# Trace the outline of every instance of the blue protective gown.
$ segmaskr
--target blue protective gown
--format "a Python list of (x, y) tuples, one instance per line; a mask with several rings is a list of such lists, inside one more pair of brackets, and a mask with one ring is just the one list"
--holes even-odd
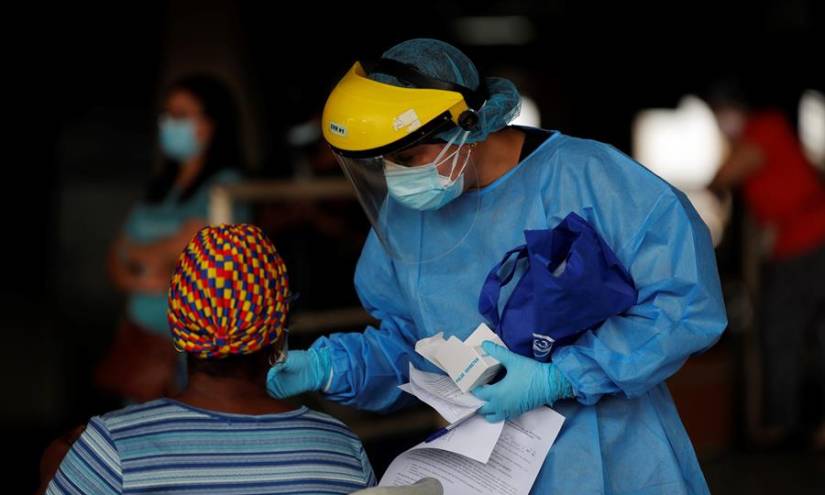
[[(416, 341), (441, 331), (464, 339), (482, 320), (477, 308), (480, 288), (490, 268), (511, 248), (524, 242), (523, 230), (552, 228), (571, 212), (579, 214), (597, 230), (631, 274), (639, 291), (636, 305), (554, 353), (553, 360), (570, 382), (577, 398), (557, 402), (553, 408), (566, 417), (562, 431), (550, 451), (531, 493), (598, 494), (709, 493), (706, 482), (665, 383), (691, 355), (713, 346), (727, 325), (713, 249), (707, 228), (684, 195), (612, 146), (555, 133), (512, 170), (482, 190), (467, 192), (453, 202), (474, 202), (479, 205), (479, 219), (460, 246), (436, 261), (422, 264), (400, 263), (389, 258), (375, 234), (371, 231), (356, 270), (355, 285), (365, 308), (381, 322), (380, 328), (369, 327), (362, 333), (337, 333), (320, 339), (312, 346), (329, 348), (334, 375), (326, 397), (362, 409), (387, 412), (411, 400), (395, 386), (407, 381), (409, 361), (422, 370), (434, 368), (413, 350)], [(421, 246), (423, 260), (428, 258), (439, 228), (448, 228), (451, 223), (466, 225), (453, 208), (450, 212), (411, 212), (393, 220), (393, 227), (409, 234), (410, 246)]]

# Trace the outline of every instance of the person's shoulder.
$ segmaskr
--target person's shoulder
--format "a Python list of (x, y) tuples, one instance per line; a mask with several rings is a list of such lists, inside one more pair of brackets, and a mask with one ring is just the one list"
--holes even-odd
[(598, 164), (604, 166), (617, 166), (630, 167), (634, 169), (640, 167), (640, 164), (614, 146), (604, 142), (593, 139), (572, 136), (561, 134), (558, 139), (558, 152), (566, 159), (565, 162), (575, 167), (580, 167), (584, 164)]
[(348, 426), (342, 421), (326, 413), (309, 408), (306, 408), (305, 412), (301, 416), (301, 418), (317, 422), (322, 424), (326, 424), (340, 428), (346, 431), (351, 432)]
[(233, 167), (219, 169), (213, 173), (199, 185), (193, 199), (189, 200), (193, 203), (203, 205), (207, 200), (209, 193), (214, 186), (232, 185), (243, 181), (245, 177), (241, 170)]
[(227, 167), (215, 173), (211, 180), (212, 184), (228, 184), (240, 182), (245, 178), (245, 175), (241, 169), (233, 167)]
[(556, 132), (551, 138), (539, 148), (542, 158), (553, 161), (558, 169), (565, 172), (582, 172), (586, 166), (596, 163), (607, 164), (613, 162), (617, 158), (624, 158), (624, 155), (611, 145), (592, 139), (578, 137)]
[(307, 408), (305, 413), (301, 415), (301, 419), (312, 423), (334, 434), (338, 434), (356, 442), (360, 445), (360, 440), (354, 432), (342, 421), (328, 414), (308, 408)]
[(364, 476), (366, 485), (375, 484), (373, 471), (360, 438), (343, 422), (325, 413), (307, 408), (300, 418), (311, 423), (311, 426), (327, 436), (324, 440), (324, 449), (333, 454), (355, 460), (360, 463), (360, 469)]
[(115, 435), (120, 431), (136, 429), (146, 425), (172, 421), (194, 415), (193, 411), (183, 408), (174, 402), (167, 399), (158, 399), (144, 403), (131, 405), (118, 410), (111, 411), (102, 415), (92, 418), (92, 421), (97, 421)]
[(548, 211), (555, 221), (555, 217), (563, 218), (571, 211), (577, 212), (594, 227), (609, 245), (617, 252), (647, 224), (649, 220), (673, 208), (688, 209), (688, 201), (683, 194), (645, 167), (612, 145), (596, 140), (563, 135), (558, 137), (554, 154), (548, 158), (549, 165), (540, 180), (541, 192)]
[(673, 195), (674, 193), (670, 185), (647, 168), (611, 144), (596, 140), (560, 134), (557, 138), (557, 162), (562, 172), (576, 181), (587, 181), (592, 185), (605, 191), (616, 188), (630, 192), (635, 189), (644, 188), (648, 193), (655, 192), (660, 194)]

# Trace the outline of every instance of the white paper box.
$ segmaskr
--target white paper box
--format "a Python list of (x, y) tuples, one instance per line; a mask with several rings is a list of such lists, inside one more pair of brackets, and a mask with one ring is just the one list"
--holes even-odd
[(442, 332), (428, 338), (419, 340), (416, 345), (416, 351), (449, 375), (462, 392), (468, 392), (476, 387), (487, 383), (494, 377), (501, 367), (499, 362), (485, 353), (480, 345), (487, 339), (503, 346), (501, 339), (483, 322), (464, 342), (453, 336), (445, 340)]

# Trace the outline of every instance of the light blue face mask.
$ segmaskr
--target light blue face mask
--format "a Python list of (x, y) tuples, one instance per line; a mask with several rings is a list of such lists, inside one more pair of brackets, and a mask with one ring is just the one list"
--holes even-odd
[(195, 134), (195, 123), (190, 119), (183, 118), (178, 119), (167, 116), (161, 118), (159, 124), (160, 144), (163, 154), (169, 158), (178, 162), (183, 165), (190, 159), (198, 155), (201, 151), (201, 145), (198, 141)]
[[(401, 166), (384, 158), (384, 172), (389, 193), (392, 197), (407, 207), (418, 210), (434, 210), (442, 207), (462, 194), (464, 186), (464, 172), (471, 150), (468, 151), (455, 179), (451, 179), (457, 168), (461, 149), (469, 133), (464, 131), (458, 147), (451, 155), (444, 157), (449, 147), (458, 135), (454, 136), (445, 146), (433, 162), (427, 165), (413, 166)], [(451, 159), (452, 163), (448, 176), (444, 176), (439, 173), (438, 166)]]

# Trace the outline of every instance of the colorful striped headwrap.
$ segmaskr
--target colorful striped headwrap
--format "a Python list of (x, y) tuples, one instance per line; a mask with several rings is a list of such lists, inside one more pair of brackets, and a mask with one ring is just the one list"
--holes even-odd
[(180, 255), (169, 291), (168, 319), (176, 348), (203, 359), (218, 359), (232, 355), (249, 354), (277, 341), (284, 329), (289, 307), (289, 291), (286, 266), (272, 243), (258, 227), (244, 224), (203, 228), (197, 234)]

